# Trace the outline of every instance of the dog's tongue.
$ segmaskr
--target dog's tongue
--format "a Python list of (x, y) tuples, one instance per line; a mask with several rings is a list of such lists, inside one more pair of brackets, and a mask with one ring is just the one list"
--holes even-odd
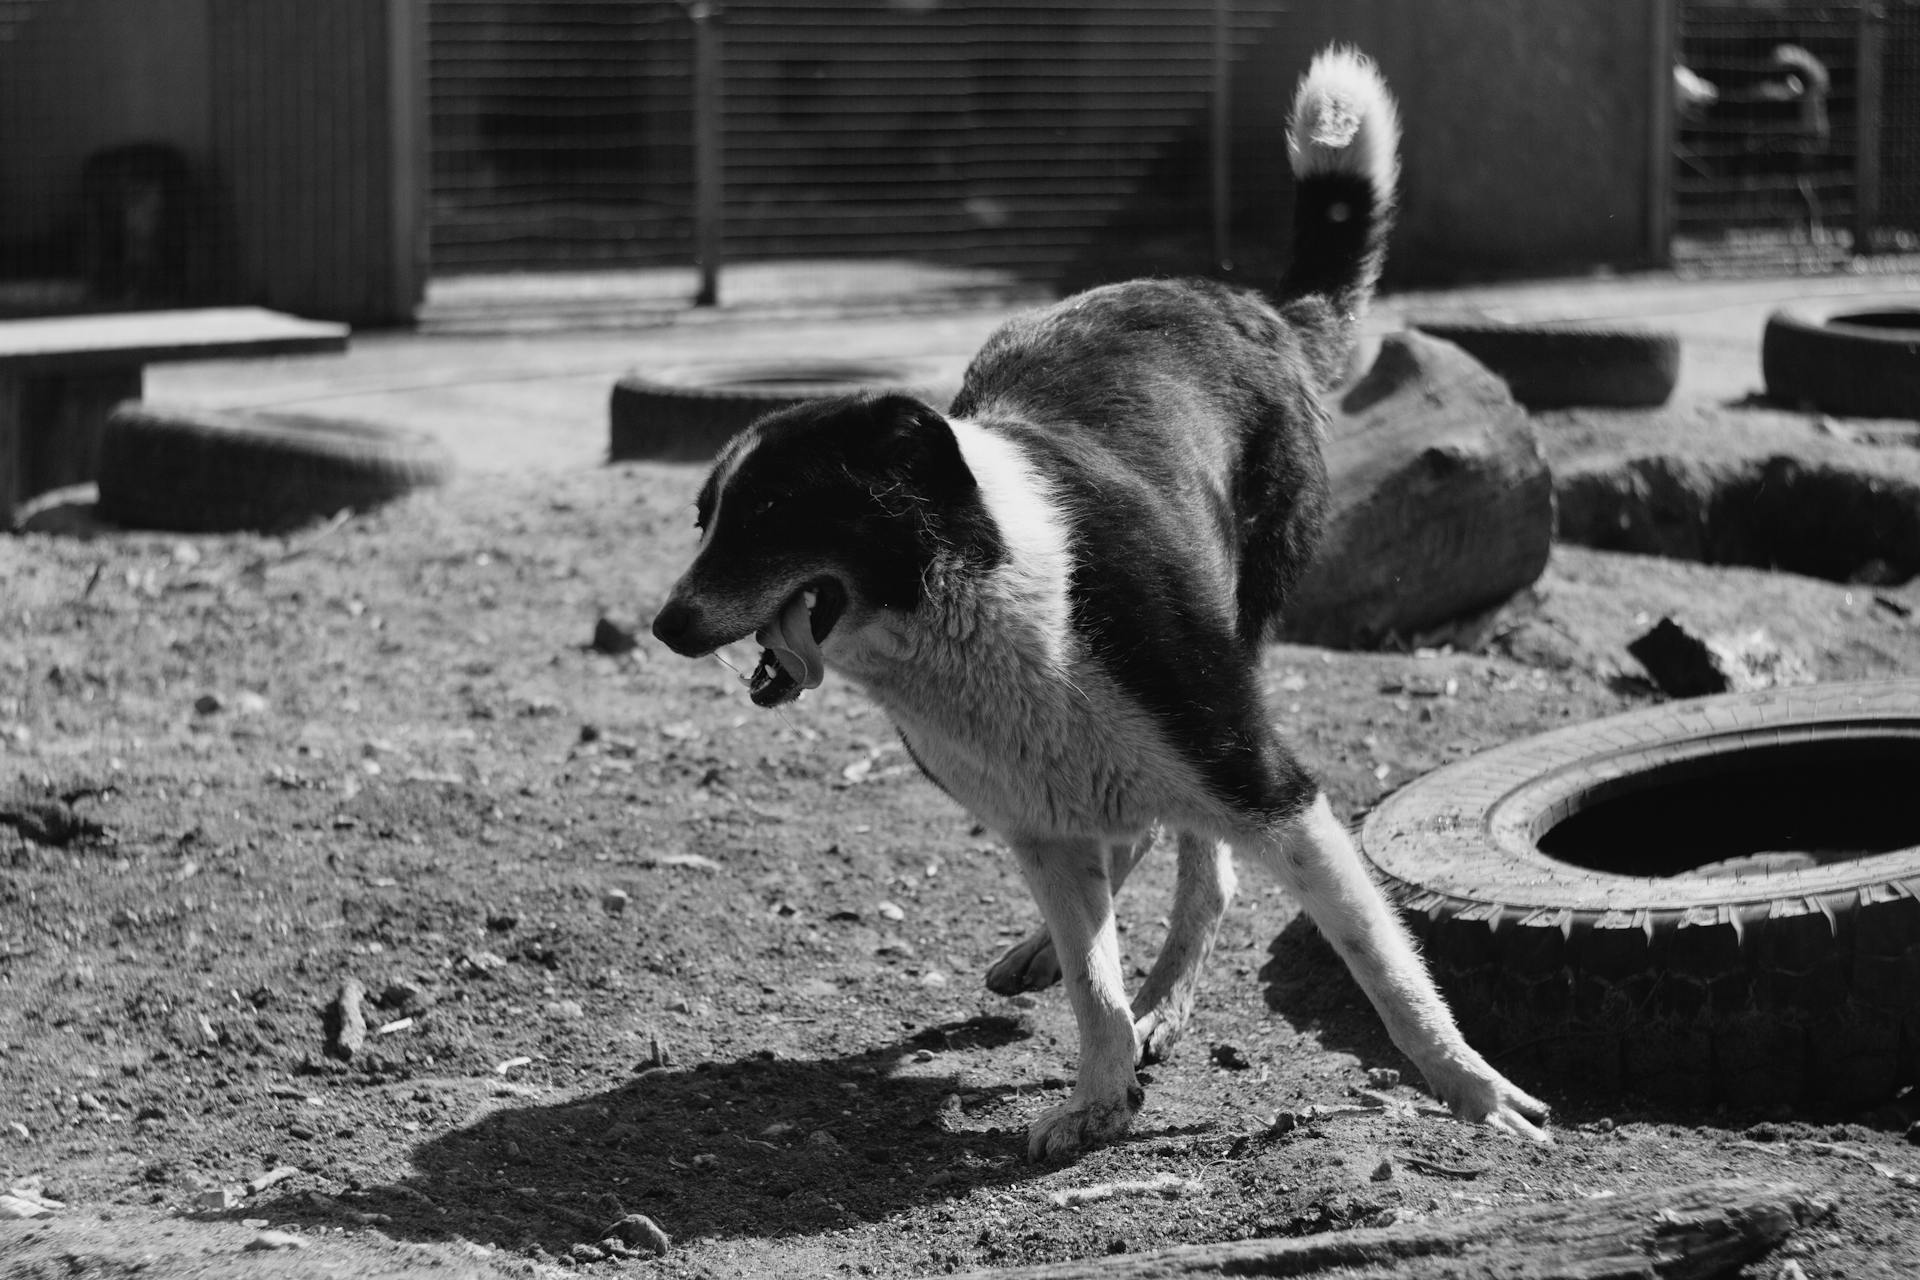
[(803, 691), (820, 687), (825, 674), (824, 658), (812, 632), (811, 611), (817, 595), (812, 591), (803, 591), (794, 597), (775, 620), (756, 634), (756, 641), (772, 654), (782, 669)]

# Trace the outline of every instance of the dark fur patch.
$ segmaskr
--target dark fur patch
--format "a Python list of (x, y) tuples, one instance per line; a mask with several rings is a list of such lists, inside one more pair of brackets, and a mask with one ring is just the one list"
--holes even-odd
[(932, 408), (906, 395), (814, 401), (772, 414), (751, 427), (754, 443), (728, 478), (725, 495), (714, 492), (724, 465), (711, 475), (696, 504), (702, 528), (718, 513), (720, 522), (700, 559), (741, 572), (761, 572), (779, 564), (837, 563), (856, 580), (850, 584), (867, 602), (908, 611), (920, 606), (926, 582), (938, 571), (983, 571), (1005, 559), (1005, 547), (978, 500), (977, 489), (946, 420)]
[(1095, 290), (1001, 329), (976, 358), (953, 410), (1014, 438), (1052, 485), (1070, 523), (1074, 566), (1069, 588), (1074, 625), (1118, 684), (1164, 725), (1168, 740), (1186, 751), (1219, 799), (1273, 820), (1295, 814), (1315, 793), (1313, 781), (1268, 726), (1254, 669), (1260, 637), (1311, 554), (1325, 506), (1325, 472), (1319, 449), (1314, 378), (1289, 328), (1263, 300), (1210, 282), (1142, 281)]

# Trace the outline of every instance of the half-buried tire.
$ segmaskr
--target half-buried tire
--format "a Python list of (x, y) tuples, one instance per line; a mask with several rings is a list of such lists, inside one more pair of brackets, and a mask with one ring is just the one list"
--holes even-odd
[(1665, 1103), (1853, 1107), (1884, 1100), (1920, 1078), (1920, 807), (1911, 802), (1920, 771), (1920, 680), (1795, 688), (1669, 703), (1511, 743), (1426, 775), (1383, 801), (1364, 822), (1362, 846), (1422, 943), (1471, 1040), (1504, 1068), (1549, 1088), (1596, 1094), (1639, 1094)]
[(365, 422), (298, 414), (156, 405), (131, 401), (112, 410), (103, 430), (98, 467), (98, 515), (121, 526), (193, 532), (286, 530), (345, 510), (366, 511), (421, 487), (445, 482), (454, 468), (451, 454), (433, 437)]
[(870, 391), (898, 391), (913, 394), (944, 410), (958, 387), (937, 362), (794, 360), (754, 362), (726, 362), (651, 369), (626, 375), (615, 383), (610, 397), (610, 461), (699, 461), (711, 458), (730, 437), (762, 415), (806, 401)]
[(1434, 321), (1415, 321), (1412, 328), (1457, 345), (1506, 381), (1515, 399), (1530, 410), (1583, 406), (1614, 407), (1649, 407), (1666, 403), (1677, 383), (1680, 358), (1678, 335), (1665, 330), (1544, 323), (1505, 324), (1489, 321)]
[(1762, 365), (1769, 398), (1788, 407), (1808, 406), (1833, 415), (1920, 419), (1920, 305), (1871, 304), (1857, 299), (1850, 306), (1801, 306), (1779, 309), (1767, 321), (1762, 338)]

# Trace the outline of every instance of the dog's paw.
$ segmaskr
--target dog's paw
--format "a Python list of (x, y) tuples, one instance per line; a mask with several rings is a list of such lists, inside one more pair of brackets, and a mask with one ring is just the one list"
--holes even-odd
[(1048, 932), (1043, 926), (1012, 946), (988, 968), (985, 981), (989, 990), (1004, 997), (1054, 986), (1061, 980), (1061, 970)]
[(1167, 1004), (1163, 1004), (1148, 1010), (1135, 1019), (1135, 1037), (1138, 1048), (1136, 1066), (1146, 1066), (1168, 1061), (1174, 1049), (1185, 1035), (1188, 1011)]
[(1028, 1129), (1028, 1160), (1034, 1163), (1066, 1162), (1093, 1148), (1118, 1140), (1128, 1132), (1135, 1114), (1144, 1101), (1144, 1092), (1138, 1085), (1134, 1085), (1119, 1099), (1087, 1101), (1077, 1096), (1041, 1115)]
[(1549, 1118), (1550, 1108), (1507, 1080), (1476, 1054), (1471, 1061), (1451, 1063), (1450, 1070), (1429, 1074), (1429, 1082), (1436, 1094), (1456, 1118), (1513, 1134), (1543, 1145), (1553, 1145), (1554, 1138), (1542, 1127)]

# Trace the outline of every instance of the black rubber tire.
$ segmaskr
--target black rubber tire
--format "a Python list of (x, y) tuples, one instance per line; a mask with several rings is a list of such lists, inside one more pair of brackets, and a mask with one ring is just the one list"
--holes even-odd
[(876, 390), (907, 392), (945, 409), (956, 389), (933, 362), (794, 360), (788, 361), (720, 363), (660, 368), (630, 374), (616, 381), (610, 397), (610, 461), (697, 461), (710, 459), (728, 439), (762, 415), (810, 400)]
[[(1678, 1104), (1860, 1106), (1883, 1100), (1920, 1076), (1920, 846), (1911, 772), (1920, 758), (1920, 680), (1796, 688), (1672, 702), (1512, 743), (1430, 773), (1388, 797), (1365, 819), (1363, 850), (1419, 938), (1471, 1041), (1524, 1080), (1599, 1095), (1630, 1093)], [(1606, 801), (1665, 804), (1672, 820), (1616, 830), (1718, 832), (1795, 802), (1776, 774), (1815, 788), (1819, 768), (1838, 769), (1842, 790), (1873, 786), (1890, 761), (1905, 772), (1890, 798), (1902, 848), (1875, 854), (1830, 854), (1822, 866), (1770, 867), (1760, 860), (1652, 875), (1650, 866), (1604, 871), (1541, 850), (1541, 837), (1585, 813), (1611, 867), (1646, 853), (1655, 842), (1608, 837)], [(1820, 832), (1849, 849), (1884, 847), (1842, 828), (1861, 808), (1823, 792)], [(1710, 801), (1715, 785), (1757, 787), (1751, 809)]]
[(453, 456), (433, 437), (364, 422), (298, 414), (169, 406), (130, 401), (113, 409), (103, 429), (98, 466), (98, 515), (120, 526), (192, 532), (243, 531), (280, 532), (349, 509), (362, 512), (424, 486), (442, 483), (453, 473)]
[(1766, 322), (1762, 344), (1762, 366), (1769, 399), (1789, 407), (1807, 407), (1839, 416), (1920, 419), (1920, 305), (1877, 305), (1857, 298), (1844, 306), (1788, 307), (1775, 311)]
[(1583, 406), (1646, 407), (1666, 403), (1676, 385), (1681, 357), (1677, 334), (1665, 330), (1416, 320), (1412, 327), (1437, 338), (1456, 344), (1507, 382), (1515, 400), (1530, 410)]

